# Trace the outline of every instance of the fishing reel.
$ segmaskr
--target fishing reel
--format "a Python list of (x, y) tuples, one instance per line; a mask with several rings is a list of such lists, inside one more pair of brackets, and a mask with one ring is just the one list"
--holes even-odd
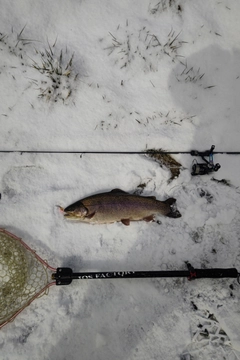
[[(215, 148), (215, 145), (212, 145), (210, 150), (204, 151), (205, 152), (200, 152), (196, 150), (192, 150), (190, 154), (193, 156), (200, 156), (204, 161), (204, 163), (198, 163), (196, 160), (194, 161), (193, 162), (191, 175), (195, 176), (198, 175), (203, 175), (208, 174), (214, 171), (216, 171), (215, 172), (219, 170), (221, 166), (219, 163), (215, 164), (214, 165), (213, 158), (213, 152)], [(209, 158), (209, 160), (206, 159), (207, 155)]]

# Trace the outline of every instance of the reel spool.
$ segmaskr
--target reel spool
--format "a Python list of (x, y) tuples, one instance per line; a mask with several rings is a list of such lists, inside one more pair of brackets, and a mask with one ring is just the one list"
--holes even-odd
[[(214, 171), (218, 171), (221, 167), (220, 163), (214, 164), (213, 159), (213, 150), (215, 149), (215, 145), (212, 145), (210, 150), (204, 152), (200, 152), (196, 150), (192, 150), (191, 153), (192, 156), (200, 156), (204, 161), (204, 163), (198, 163), (197, 160), (194, 160), (193, 162), (191, 175), (194, 176), (199, 175), (203, 175), (208, 174)], [(208, 156), (209, 158), (209, 160), (208, 160), (204, 157)]]

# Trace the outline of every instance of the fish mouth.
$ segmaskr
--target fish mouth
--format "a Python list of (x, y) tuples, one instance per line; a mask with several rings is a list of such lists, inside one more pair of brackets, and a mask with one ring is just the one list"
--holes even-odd
[(68, 212), (69, 213), (64, 213), (64, 217), (69, 218), (77, 218), (77, 217), (74, 213), (70, 213)]
[(68, 219), (78, 219), (85, 218), (79, 214), (78, 214), (74, 212), (65, 212), (64, 210), (64, 217)]
[(65, 217), (69, 219), (77, 219), (82, 218), (82, 216), (73, 211), (65, 211), (67, 210), (62, 207), (58, 205), (57, 206), (63, 214), (64, 216)]

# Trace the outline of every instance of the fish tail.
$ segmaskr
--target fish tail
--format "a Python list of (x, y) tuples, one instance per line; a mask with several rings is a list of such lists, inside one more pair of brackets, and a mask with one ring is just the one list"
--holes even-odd
[(182, 216), (180, 212), (177, 210), (173, 211), (171, 210), (166, 216), (170, 218), (178, 218)]
[(181, 213), (179, 212), (174, 204), (176, 203), (176, 199), (174, 198), (170, 198), (163, 202), (168, 205), (169, 205), (170, 210), (169, 213), (166, 214), (167, 217), (173, 218), (177, 218), (181, 217)]
[(164, 201), (164, 203), (169, 205), (170, 206), (176, 203), (176, 199), (174, 198), (168, 198), (168, 199)]

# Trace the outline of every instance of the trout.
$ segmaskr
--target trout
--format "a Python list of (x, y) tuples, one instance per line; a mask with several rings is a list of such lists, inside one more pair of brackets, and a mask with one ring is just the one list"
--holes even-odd
[(172, 218), (178, 218), (182, 216), (175, 206), (176, 199), (170, 198), (164, 201), (158, 201), (154, 196), (146, 197), (141, 196), (128, 193), (120, 189), (113, 189), (112, 191), (93, 195), (80, 200), (64, 208), (60, 207), (67, 219), (77, 220), (83, 222), (102, 224), (105, 223), (121, 222), (128, 227), (131, 221), (135, 221), (144, 220), (148, 222), (153, 221), (155, 215), (160, 214)]

